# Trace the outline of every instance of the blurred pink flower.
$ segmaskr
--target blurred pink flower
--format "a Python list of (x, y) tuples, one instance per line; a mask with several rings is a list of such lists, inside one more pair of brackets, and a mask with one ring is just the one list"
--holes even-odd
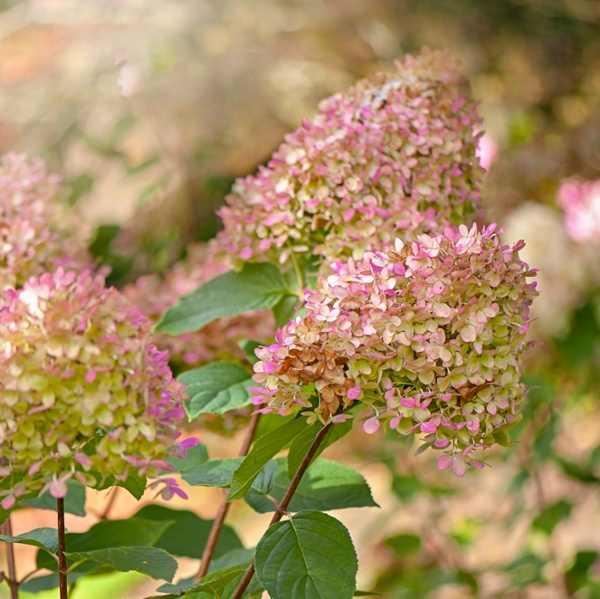
[(7, 287), (21, 287), (30, 276), (37, 276), (61, 266), (68, 268), (80, 268), (93, 263), (86, 244), (91, 236), (91, 230), (71, 211), (67, 211), (56, 202), (55, 197), (59, 178), (47, 172), (44, 161), (38, 158), (30, 160), (23, 154), (8, 153), (0, 157), (0, 291)]
[(496, 158), (498, 153), (498, 145), (495, 139), (490, 134), (486, 132), (479, 138), (477, 147), (476, 154), (482, 167), (487, 171)]
[(585, 242), (600, 243), (600, 181), (583, 182), (572, 180), (562, 182), (558, 192), (558, 202), (565, 212), (565, 223), (567, 232), (572, 239), (578, 242)]

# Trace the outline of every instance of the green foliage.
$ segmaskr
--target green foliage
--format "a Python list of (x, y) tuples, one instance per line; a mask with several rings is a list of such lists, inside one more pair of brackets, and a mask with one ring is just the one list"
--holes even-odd
[(178, 380), (186, 385), (186, 392), (191, 398), (184, 403), (189, 419), (193, 420), (202, 414), (212, 413), (220, 415), (232, 410), (243, 408), (251, 403), (248, 387), (252, 383), (251, 374), (244, 367), (232, 362), (223, 361), (211, 363), (198, 369), (187, 371), (178, 376)]
[(550, 535), (559, 523), (569, 518), (570, 515), (573, 508), (573, 504), (567, 500), (561, 499), (542, 510), (534, 519), (532, 523), (533, 530), (541, 532), (546, 535)]
[(352, 597), (356, 589), (357, 558), (351, 538), (347, 530), (339, 521), (332, 517), (317, 511), (302, 511), (284, 522), (277, 523), (270, 527), (260, 541), (256, 550), (256, 573), (261, 583), (271, 596), (281, 599), (343, 599)]
[[(378, 507), (377, 503), (373, 500), (370, 489), (366, 481), (358, 472), (347, 466), (333, 461), (320, 459), (310, 466), (303, 477), (288, 507), (289, 512), (298, 512), (304, 510), (317, 510), (324, 511), (355, 507)], [(276, 476), (271, 486), (262, 492), (253, 486), (245, 498), (247, 502), (252, 508), (261, 513), (275, 511), (275, 501), (280, 502), (292, 481), (288, 477), (285, 458), (279, 458), (275, 460), (276, 466)]]
[(174, 335), (178, 335), (199, 330), (209, 323), (219, 318), (239, 315), (249, 311), (270, 309), (278, 304), (288, 293), (280, 271), (275, 265), (268, 263), (253, 264), (248, 262), (241, 271), (230, 271), (207, 282), (191, 293), (181, 297), (176, 305), (168, 310), (156, 327), (156, 330)]
[[(70, 513), (79, 516), (86, 516), (85, 506), (86, 496), (86, 491), (84, 486), (74, 480), (68, 480), (67, 485), (68, 490), (64, 500), (64, 508), (66, 513)], [(29, 499), (22, 502), (22, 506), (31, 507), (39, 509), (56, 510), (57, 506), (56, 498), (52, 497), (48, 492), (36, 498)]]
[[(148, 505), (139, 510), (131, 519), (144, 522), (149, 521), (158, 524), (164, 523), (168, 525), (152, 545), (162, 549), (173, 555), (198, 559), (201, 557), (210, 532), (212, 522), (201, 518), (189, 510), (178, 510), (156, 505)], [(237, 534), (229, 525), (224, 525), (215, 550), (215, 557), (218, 558), (232, 551), (241, 550), (243, 546)]]
[(227, 499), (229, 501), (244, 497), (251, 487), (253, 482), (270, 459), (293, 442), (307, 427), (307, 421), (301, 417), (290, 421), (258, 438), (249, 454), (244, 459), (233, 475), (231, 486)]
[[(322, 426), (318, 421), (305, 430), (293, 440), (290, 446), (287, 461), (288, 476), (291, 480), (296, 472), (308, 450)], [(348, 420), (341, 423), (337, 423), (330, 428), (311, 461), (314, 462), (325, 449), (345, 436), (352, 430), (353, 424), (353, 420)]]

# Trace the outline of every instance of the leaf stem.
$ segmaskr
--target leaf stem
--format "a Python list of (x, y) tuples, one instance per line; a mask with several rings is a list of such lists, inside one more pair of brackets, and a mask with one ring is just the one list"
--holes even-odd
[(57, 498), (57, 509), (58, 531), (58, 561), (59, 565), (58, 569), (59, 577), (59, 583), (60, 599), (68, 599), (67, 569), (66, 554), (65, 517), (64, 498)]
[[(223, 499), (212, 525), (206, 545), (203, 552), (199, 569), (195, 577), (196, 582), (206, 575), (214, 554), (221, 531), (231, 503), (226, 501), (227, 491), (225, 491)], [(245, 456), (249, 451), (253, 441), (261, 414), (257, 412), (252, 415), (248, 426), (248, 430), (240, 450), (240, 455)]]
[[(269, 527), (280, 521), (283, 516), (286, 512), (289, 504), (303, 476), (317, 452), (327, 433), (334, 423), (330, 421), (320, 429), (308, 450), (290, 484), (284, 496), (278, 505), (269, 525)], [(231, 599), (241, 599), (245, 591), (253, 577), (255, 570), (253, 559), (250, 565), (244, 575)]]
[[(7, 559), (8, 577), (5, 579), (9, 586), (11, 599), (18, 599), (18, 591), (19, 583), (17, 579), (14, 547), (12, 543), (6, 543), (6, 553)], [(1, 532), (7, 536), (13, 536), (12, 529), (11, 517), (10, 514), (0, 528)]]

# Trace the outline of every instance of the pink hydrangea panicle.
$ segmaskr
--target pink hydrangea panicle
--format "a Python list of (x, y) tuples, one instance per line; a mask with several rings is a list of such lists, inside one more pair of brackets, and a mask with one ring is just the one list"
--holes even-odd
[(398, 240), (391, 250), (364, 253), (363, 259), (330, 263), (331, 275), (319, 277), (315, 291), (307, 291), (305, 312), (277, 331), (275, 344), (257, 349), (260, 360), (254, 367), (252, 397), (262, 410), (288, 414), (310, 405), (311, 396), (317, 400), (316, 416), (325, 422), (344, 413), (348, 407), (360, 402), (371, 412), (363, 422), (365, 433), (374, 434), (382, 424), (402, 434), (421, 434), (426, 445), (445, 453), (439, 460), (440, 469), (451, 468), (455, 474), (462, 477), (468, 464), (481, 468), (482, 462), (472, 459), (472, 452), (504, 439), (507, 429), (516, 422), (525, 387), (520, 381), (520, 360), (530, 345), (524, 338), (529, 318), (529, 307), (537, 294), (535, 284), (526, 280), (535, 275), (517, 254), (523, 243), (502, 246), (494, 226), (482, 227), (448, 227), (438, 236), (423, 234), (406, 244)]
[(21, 287), (30, 276), (38, 276), (44, 272), (54, 270), (59, 266), (71, 269), (86, 267), (92, 263), (92, 257), (86, 248), (91, 235), (91, 230), (72, 211), (68, 211), (55, 200), (59, 178), (47, 172), (45, 164), (41, 159), (30, 160), (23, 154), (8, 153), (0, 157), (0, 290), (9, 287)]
[[(199, 366), (214, 360), (234, 356), (239, 359), (244, 359), (244, 355), (238, 344), (240, 339), (251, 339), (264, 342), (272, 336), (275, 326), (272, 311), (255, 311), (241, 316), (220, 319), (209, 324), (200, 331), (176, 336), (159, 333), (153, 334), (152, 339), (159, 347), (167, 349), (172, 359), (188, 366)], [(226, 272), (228, 268), (224, 261), (215, 257), (218, 249), (214, 241), (203, 244), (198, 243), (189, 245), (186, 258), (174, 266), (162, 277), (155, 275), (142, 276), (133, 284), (126, 286), (124, 293), (134, 305), (138, 306), (143, 314), (155, 324), (167, 309), (175, 305), (179, 298), (193, 291), (202, 284)]]
[[(58, 268), (54, 273), (31, 278), (19, 290), (9, 289), (4, 293), (0, 314), (0, 466), (3, 476), (20, 479), (27, 491), (47, 491), (57, 497), (65, 496), (67, 482), (72, 478), (87, 486), (94, 487), (113, 474), (123, 481), (131, 472), (153, 477), (170, 467), (166, 459), (183, 451), (194, 441), (187, 440), (177, 444), (178, 428), (185, 416), (182, 405), (184, 386), (173, 379), (168, 363), (168, 354), (149, 343), (150, 325), (117, 289), (106, 288), (103, 276), (88, 268), (79, 273)], [(18, 496), (14, 488), (0, 491), (4, 506)]]
[(558, 192), (558, 202), (565, 212), (565, 224), (568, 235), (577, 242), (589, 242), (600, 245), (600, 181), (583, 182), (572, 180), (562, 182)]
[(288, 266), (295, 255), (316, 254), (329, 261), (351, 257), (358, 258), (366, 251), (389, 244), (396, 236), (412, 240), (418, 233), (437, 233), (446, 225), (472, 221), (480, 202), (480, 188), (484, 172), (476, 155), (478, 139), (474, 132), (480, 122), (468, 83), (460, 73), (457, 62), (444, 53), (424, 49), (420, 54), (396, 63), (396, 71), (389, 75), (379, 73), (359, 82), (353, 87), (323, 101), (315, 117), (303, 120), (300, 128), (288, 135), (267, 165), (256, 174), (237, 181), (220, 213), (225, 228), (218, 236), (223, 258), (231, 261), (266, 260)]

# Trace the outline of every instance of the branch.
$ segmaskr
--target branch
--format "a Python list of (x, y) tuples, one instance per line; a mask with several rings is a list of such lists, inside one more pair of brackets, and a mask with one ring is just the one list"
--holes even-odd
[[(269, 527), (281, 520), (303, 476), (317, 452), (327, 433), (333, 424), (331, 421), (320, 429), (314, 440), (302, 461), (284, 496), (278, 505), (269, 525)], [(253, 577), (255, 571), (253, 559), (231, 599), (241, 599), (245, 591)]]

